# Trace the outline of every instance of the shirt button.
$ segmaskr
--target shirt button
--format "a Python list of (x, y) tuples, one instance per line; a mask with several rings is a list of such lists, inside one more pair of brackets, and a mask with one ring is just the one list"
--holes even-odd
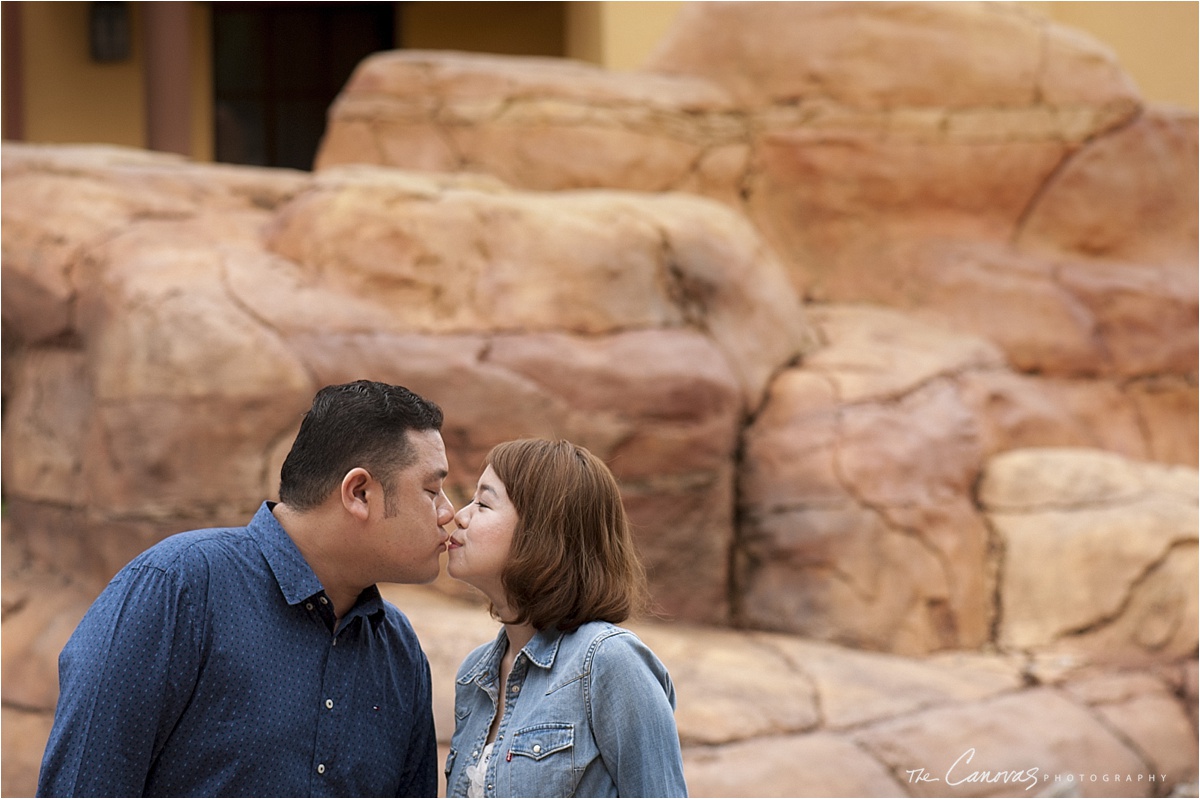
[(314, 607), (313, 603), (309, 602), (305, 604), (305, 606), (307, 610), (311, 611), (315, 608)]
[(317, 770), (318, 774), (323, 774), (325, 771), (325, 766), (324, 764), (320, 764), (317, 766)]
[(328, 601), (326, 597), (323, 596), (319, 598), (320, 604), (324, 605), (328, 604)]
[(328, 699), (325, 701), (325, 705), (328, 709), (332, 709), (334, 705), (334, 703), (332, 699)]

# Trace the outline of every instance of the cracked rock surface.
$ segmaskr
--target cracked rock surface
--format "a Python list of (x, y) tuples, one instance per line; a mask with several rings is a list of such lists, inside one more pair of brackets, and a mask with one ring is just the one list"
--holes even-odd
[[(3, 146), (3, 794), (31, 794), (57, 693), (55, 657), (103, 583), (137, 552), (176, 530), (244, 522), (276, 489), (278, 470), (312, 394), (323, 385), (364, 376), (408, 385), (444, 407), (452, 500), (461, 501), (491, 445), (518, 436), (567, 436), (608, 459), (621, 484), (661, 615), (634, 624), (676, 679), (687, 775), (694, 795), (1157, 796), (1195, 790), (1197, 734), (1197, 117), (1145, 105), (1110, 53), (1088, 38), (1002, 3), (702, 3), (688, 6), (644, 70), (620, 74), (558, 60), (413, 52), (383, 53), (364, 62), (334, 107), (315, 173), (198, 164), (112, 146)], [(471, 592), (444, 579), (429, 588), (386, 588), (415, 624), (434, 666), (439, 736), (449, 741), (454, 668), (496, 628)]]

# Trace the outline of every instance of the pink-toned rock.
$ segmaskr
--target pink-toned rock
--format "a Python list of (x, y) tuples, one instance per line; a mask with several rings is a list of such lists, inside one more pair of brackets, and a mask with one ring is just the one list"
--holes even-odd
[(745, 796), (768, 797), (852, 797), (905, 795), (901, 785), (887, 768), (844, 735), (817, 732), (811, 734), (764, 738), (741, 742), (715, 750), (691, 748), (684, 749), (684, 768), (690, 797), (724, 797)]
[[(702, 326), (723, 351), (742, 384), (746, 403), (756, 405), (772, 372), (810, 346), (803, 313), (780, 265), (746, 223), (717, 203), (687, 196), (645, 197), (634, 194), (585, 192), (550, 195), (453, 186), (441, 190), (435, 181), (350, 170), (324, 174), (316, 188), (282, 209), (270, 236), (271, 248), (338, 293), (372, 297), (378, 306), (405, 309), (388, 323), (371, 318), (363, 328), (445, 333), (561, 330), (596, 335), (632, 328)], [(305, 320), (279, 321), (291, 329)]]
[(821, 333), (826, 345), (804, 359), (804, 368), (826, 376), (835, 386), (839, 402), (850, 404), (901, 397), (940, 377), (951, 376), (970, 370), (1001, 367), (1005, 361), (991, 342), (972, 336), (954, 334), (943, 325), (928, 323), (905, 314), (882, 308), (862, 306), (813, 306), (808, 317)]
[(749, 181), (748, 212), (791, 267), (796, 288), (816, 300), (846, 302), (861, 301), (901, 305), (916, 282), (913, 275), (920, 265), (913, 243), (929, 239), (1002, 241), (1013, 233), (1025, 208), (1065, 154), (1060, 141), (962, 142), (945, 137), (927, 138), (867, 131), (856, 125), (842, 129), (790, 128), (763, 133)]
[(1195, 374), (1188, 376), (1161, 376), (1145, 380), (1131, 382), (1125, 389), (1137, 409), (1142, 428), (1146, 431), (1148, 458), (1156, 461), (1195, 467), (1200, 459), (1197, 449), (1200, 444), (1200, 405)]
[(696, 169), (711, 144), (735, 144), (743, 132), (724, 93), (705, 81), (645, 74), (615, 74), (590, 65), (558, 59), (401, 51), (373, 55), (361, 64), (331, 109), (328, 130), (315, 162), (318, 170), (345, 163), (372, 163), (422, 170), (487, 172), (518, 186), (542, 190), (613, 186), (643, 191), (664, 191), (705, 176), (715, 178), (713, 193), (733, 194), (738, 174), (716, 168)]
[(1023, 250), (1067, 257), (1084, 256), (1114, 261), (1134, 270), (1136, 264), (1172, 264), (1181, 270), (1187, 265), (1194, 279), (1197, 242), (1197, 128), (1195, 115), (1172, 109), (1150, 109), (1136, 121), (1087, 145), (1066, 161), (1031, 208), (1016, 243)]
[(647, 623), (638, 626), (638, 633), (668, 667), (677, 691), (676, 719), (681, 740), (686, 745), (695, 744), (716, 745), (771, 735), (796, 733), (812, 729), (820, 723), (820, 699), (812, 682), (804, 672), (772, 646), (739, 632), (693, 629), (681, 634), (668, 627)]
[(1200, 353), (1197, 344), (1197, 320), (1200, 285), (1194, 260), (1185, 264), (1174, 264), (1068, 263), (1061, 266), (1058, 279), (1086, 307), (1095, 321), (1095, 336), (1107, 355), (1104, 372), (1122, 377), (1139, 377), (1163, 374), (1193, 375)]
[(1013, 649), (1046, 651), (1093, 660), (1132, 662), (1185, 656), (1197, 647), (1198, 601), (1192, 588), (1198, 578), (1196, 544), (1199, 526), (1195, 470), (1128, 461), (1116, 455), (1086, 450), (1045, 449), (1013, 451), (992, 458), (979, 485), (979, 499), (1002, 542), (999, 644)]
[(963, 401), (956, 382), (960, 374), (999, 368), (1002, 362), (993, 347), (978, 339), (948, 335), (946, 330), (877, 308), (832, 306), (814, 309), (810, 316), (825, 343), (798, 367), (783, 373), (773, 385), (762, 411), (746, 432), (740, 490), (743, 517), (737, 554), (735, 619), (750, 626), (790, 631), (858, 646), (907, 653), (977, 645), (986, 639), (993, 610), (988, 601), (988, 532), (965, 498), (983, 459), (977, 420)]
[[(744, 211), (786, 266), (796, 292), (819, 301), (865, 301), (916, 311), (993, 341), (1021, 370), (1058, 376), (1190, 374), (1195, 360), (1196, 116), (1147, 108), (1111, 52), (1086, 34), (1059, 26), (1022, 7), (1003, 3), (899, 3), (688, 3), (643, 71), (621, 75), (555, 60), (413, 52), (380, 54), (363, 63), (335, 106), (318, 164), (379, 163), (446, 172), (485, 172), (517, 187), (541, 189), (596, 187), (697, 192)], [(1108, 260), (1085, 271), (1059, 263), (1063, 257)], [(1145, 275), (1147, 263), (1170, 264)]]
[(1007, 244), (938, 240), (925, 242), (915, 249), (911, 277), (898, 304), (923, 317), (968, 334), (984, 337), (999, 347), (1010, 364), (1020, 371), (1043, 375), (1088, 376), (1112, 371), (1111, 358), (1096, 330), (1097, 321), (1090, 307), (1059, 280), (1059, 266), (1050, 260), (1019, 253)]
[[(944, 709), (936, 709), (875, 726), (855, 737), (858, 742), (905, 780), (905, 788), (911, 795), (925, 797), (970, 796), (1022, 796), (1070, 788), (1082, 796), (1156, 796), (1158, 779), (1148, 782), (1148, 765), (1103, 723), (1055, 690), (1042, 688)], [(1121, 782), (1112, 781), (1113, 775), (1120, 775)]]
[[(1147, 423), (1129, 386), (1101, 380), (1036, 377), (1004, 370), (967, 373), (961, 380), (965, 400), (980, 421), (984, 453), (990, 455), (1009, 450), (1036, 447), (1080, 447), (1101, 449), (1137, 459), (1147, 459), (1153, 445), (1146, 434)], [(1186, 409), (1160, 416), (1166, 427), (1177, 429), (1185, 423)], [(1172, 459), (1160, 457), (1163, 461), (1185, 463), (1194, 461)]]
[(1121, 730), (1147, 759), (1151, 772), (1157, 775), (1165, 775), (1167, 784), (1185, 783), (1196, 778), (1198, 761), (1195, 729), (1178, 697), (1172, 695), (1164, 684), (1146, 674), (1107, 674), (1070, 682), (1064, 690), (1090, 706), (1115, 729)]
[[(204, 206), (195, 166), (180, 166), (174, 183), (170, 164), (137, 167), (157, 193), (182, 205), (166, 218), (126, 215), (123, 226), (98, 241), (84, 234), (73, 280), (75, 349), (18, 352), (7, 372), (16, 379), (5, 432), (24, 447), (6, 450), (6, 497), (27, 551), (40, 559), (58, 548), (72, 567), (102, 580), (156, 539), (189, 526), (239, 523), (275, 491), (276, 472), (312, 393), (320, 385), (372, 376), (411, 386), (444, 404), (455, 495), (464, 497), (488, 449), (501, 440), (534, 435), (571, 437), (610, 460), (624, 488), (660, 607), (667, 614), (722, 623), (728, 616), (728, 551), (733, 542), (735, 461), (741, 420), (777, 369), (809, 348), (812, 336), (782, 268), (749, 225), (722, 205), (695, 197), (585, 191), (555, 197), (507, 190), (493, 179), (422, 176), (359, 168), (328, 171), (302, 188), (264, 183), (272, 202), (250, 203), (255, 175), (222, 169), (214, 182), (236, 197)], [(22, 162), (17, 147), (5, 160), (23, 179), (37, 182), (37, 163), (56, 181), (69, 165), (73, 179), (124, 186), (134, 179), (131, 167), (88, 161), (68, 148), (62, 166), (52, 167), (51, 151), (36, 149)], [(46, 429), (55, 430), (48, 447), (39, 444)], [(230, 420), (214, 431), (211, 418)]]
[(793, 636), (757, 634), (754, 640), (779, 652), (814, 684), (820, 708), (823, 728), (833, 730), (852, 729), (940, 706), (950, 706), (977, 701), (1012, 691), (1023, 684), (1018, 665), (995, 657), (962, 653), (949, 653), (927, 658), (908, 658), (887, 654), (852, 650)]
[(17, 708), (5, 706), (0, 711), (0, 724), (4, 766), (0, 776), (0, 791), (6, 796), (32, 796), (36, 794), (38, 776), (45, 747), (53, 720), (48, 714), (31, 712)]
[[(3, 620), (3, 666), (4, 676), (2, 698), (5, 706), (52, 714), (58, 698), (57, 663), (60, 652), (94, 598), (89, 590), (46, 578), (45, 584), (34, 586), (21, 606), (5, 613)], [(22, 580), (20, 576), (10, 574), (5, 581)]]
[(702, 76), (728, 89), (739, 102), (751, 107), (823, 99), (850, 106), (883, 110), (914, 105), (962, 109), (1023, 107), (1042, 101), (1064, 109), (1080, 105), (1124, 108), (1138, 103), (1136, 88), (1101, 44), (1008, 4), (958, 3), (948, 6), (920, 2), (874, 3), (851, 6), (834, 3), (783, 4), (764, 2), (688, 3), (643, 68), (667, 74)]

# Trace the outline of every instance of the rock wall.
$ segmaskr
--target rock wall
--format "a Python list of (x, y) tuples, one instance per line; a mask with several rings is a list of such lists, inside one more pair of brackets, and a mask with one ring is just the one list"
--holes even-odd
[[(1088, 38), (1001, 3), (700, 3), (687, 7), (644, 71), (620, 74), (558, 60), (397, 51), (365, 60), (335, 105), (315, 173), (198, 164), (117, 148), (3, 145), (4, 793), (30, 793), (55, 700), (54, 657), (103, 582), (138, 551), (178, 529), (243, 522), (276, 488), (278, 470), (310, 397), (322, 385), (365, 376), (405, 384), (444, 406), (453, 500), (465, 496), (490, 445), (524, 435), (568, 436), (600, 453), (617, 473), (649, 571), (659, 615), (638, 627), (678, 677), (689, 783), (696, 795), (958, 795), (946, 776), (966, 740), (979, 754), (972, 768), (1142, 775), (1138, 784), (1039, 784), (1084, 795), (1157, 795), (1195, 782), (1197, 609), (1197, 118), (1144, 105), (1113, 57)], [(493, 627), (469, 593), (444, 580), (431, 592), (393, 589), (445, 673)], [(972, 795), (1028, 795), (1025, 785), (971, 783)], [(446, 679), (438, 683), (440, 736), (449, 739)]]

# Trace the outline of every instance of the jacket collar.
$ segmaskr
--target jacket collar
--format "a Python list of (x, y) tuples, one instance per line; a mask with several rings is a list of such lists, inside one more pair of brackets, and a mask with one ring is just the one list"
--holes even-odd
[[(498, 675), (500, 670), (500, 662), (507, 649), (508, 644), (505, 630), (502, 626), (493, 643), (482, 650), (473, 664), (465, 670), (457, 682), (464, 685)], [(538, 631), (522, 650), (532, 664), (547, 670), (552, 668), (565, 633), (557, 629)]]

